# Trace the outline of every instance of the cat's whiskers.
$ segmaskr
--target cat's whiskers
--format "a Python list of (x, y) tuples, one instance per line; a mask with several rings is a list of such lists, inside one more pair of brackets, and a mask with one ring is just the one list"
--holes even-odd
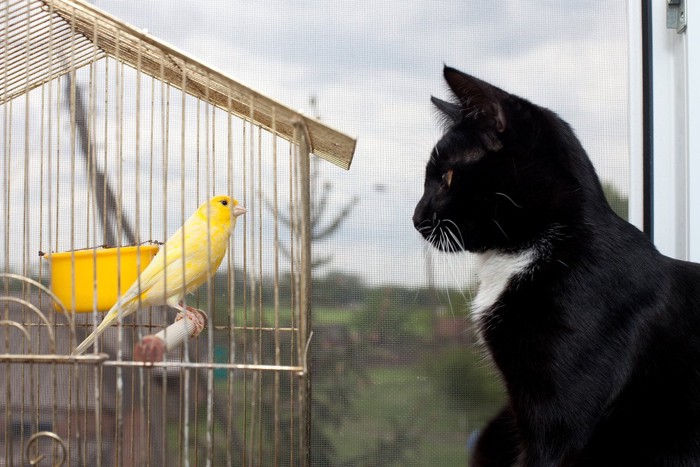
[[(441, 250), (447, 253), (454, 253), (453, 246), (449, 238), (445, 232), (446, 228), (439, 229), (440, 236), (439, 245)], [(453, 318), (455, 318), (454, 307), (450, 295), (449, 291), (449, 287), (445, 283), (444, 287), (447, 300), (447, 304), (451, 314)], [(448, 268), (453, 275), (453, 279), (457, 279), (454, 275), (454, 268)], [(449, 258), (447, 261), (450, 262)]]
[[(458, 271), (463, 270), (457, 266), (459, 266), (459, 259), (464, 258), (457, 253), (464, 253), (466, 250), (459, 227), (452, 221), (448, 219), (444, 220), (453, 226), (460, 238), (459, 241), (456, 237), (455, 232), (451, 229), (449, 225), (445, 225), (445, 230), (447, 230), (451, 238), (449, 241), (451, 247), (448, 251), (454, 254), (447, 258), (446, 266), (450, 273), (455, 284), (463, 283), (465, 280), (458, 278)], [(470, 303), (472, 301), (467, 296), (464, 289), (458, 287), (457, 289), (466, 303)], [(458, 249), (454, 247), (460, 247)]]
[(427, 227), (430, 229), (430, 232), (426, 239), (430, 244), (434, 244), (436, 237), (436, 233), (438, 233), (438, 231), (439, 223), (437, 224), (432, 224)]
[(419, 232), (422, 233), (429, 230), (433, 229), (434, 227), (427, 222), (429, 221), (424, 221), (415, 229)]
[[(457, 240), (454, 234), (447, 225), (443, 228), (443, 235), (445, 236), (445, 240), (448, 244), (450, 249), (448, 251), (451, 253), (457, 253), (457, 250), (451, 240), (444, 232), (446, 230), (455, 241)], [(456, 269), (454, 263), (454, 255), (448, 259), (446, 264), (447, 268), (452, 276), (452, 280), (457, 284), (458, 283)], [(445, 286), (445, 293), (447, 296), (447, 301), (450, 307), (450, 312), (452, 315), (452, 319), (455, 319), (454, 305), (452, 303), (452, 299), (450, 296), (450, 290), (446, 283)], [(447, 221), (455, 223), (448, 219), (444, 219)]]
[[(461, 232), (459, 228), (455, 222), (449, 219), (444, 219), (445, 222), (451, 224), (444, 227), (446, 231), (447, 230), (453, 239), (455, 244), (459, 249), (461, 251), (466, 251), (463, 238)], [(459, 240), (450, 226), (454, 226), (454, 231), (455, 229), (457, 235), (459, 235)]]
[(435, 252), (441, 250), (442, 246), (442, 238), (437, 236), (441, 234), (439, 227), (439, 222), (438, 224), (430, 226), (431, 230), (430, 234), (426, 237), (426, 241), (424, 244), (423, 255), (424, 253), (424, 260), (428, 263), (432, 265)]
[[(460, 284), (465, 282), (464, 277), (460, 278), (458, 273), (464, 271), (464, 264), (460, 264), (459, 260), (465, 257), (458, 254), (460, 253), (464, 254), (464, 250), (454, 251), (455, 254), (451, 255), (447, 260), (446, 266), (449, 270), (455, 284)], [(464, 299), (465, 303), (471, 303), (471, 299), (467, 298), (467, 296), (464, 289), (458, 286), (457, 285), (457, 289), (463, 299)]]
[[(432, 248), (437, 245), (435, 243), (437, 226), (433, 224), (427, 220), (421, 222), (421, 223), (418, 229), (421, 233), (425, 232), (430, 231), (425, 237), (426, 241), (424, 244), (424, 260), (427, 262), (432, 262)], [(421, 225), (426, 224), (425, 227)]]
[(505, 231), (500, 224), (494, 217), (492, 220), (496, 225), (508, 241), (509, 240), (510, 240), (509, 236), (507, 235)]
[(511, 197), (504, 193), (500, 192), (495, 192), (496, 195), (501, 196), (505, 198), (509, 201), (516, 207), (522, 209), (523, 207), (515, 202)]
[[(456, 223), (449, 219), (439, 219), (436, 214), (420, 223), (415, 228), (423, 235), (426, 240), (423, 251), (424, 261), (432, 265), (438, 250), (440, 259), (438, 263), (443, 271), (450, 275), (456, 285), (465, 282), (459, 278), (459, 271), (463, 270), (460, 266), (459, 260), (464, 257), (457, 254), (466, 251), (465, 245), (461, 231)], [(441, 289), (446, 301), (440, 300), (448, 308), (453, 319), (458, 319), (455, 310), (456, 303), (453, 303), (449, 282), (445, 282)], [(464, 289), (458, 287), (457, 289), (466, 304), (470, 302)]]

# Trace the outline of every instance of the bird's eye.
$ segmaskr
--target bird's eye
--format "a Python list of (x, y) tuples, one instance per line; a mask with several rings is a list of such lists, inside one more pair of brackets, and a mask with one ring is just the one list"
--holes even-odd
[(227, 206), (228, 205), (228, 201), (226, 200), (222, 200), (221, 203), (223, 206)]

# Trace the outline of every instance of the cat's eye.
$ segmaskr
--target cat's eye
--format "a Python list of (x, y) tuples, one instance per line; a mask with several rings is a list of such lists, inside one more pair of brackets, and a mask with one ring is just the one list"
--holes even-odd
[(447, 189), (451, 186), (453, 174), (453, 170), (448, 170), (442, 175), (441, 180), (441, 187), (445, 189)]

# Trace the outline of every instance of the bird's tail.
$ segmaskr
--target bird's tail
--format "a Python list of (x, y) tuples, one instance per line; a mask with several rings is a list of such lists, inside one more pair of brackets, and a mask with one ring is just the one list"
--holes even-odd
[[(109, 311), (95, 330), (81, 342), (71, 354), (73, 356), (81, 355), (95, 342), (96, 338), (102, 334), (118, 317), (119, 313), (119, 303), (116, 303)], [(133, 301), (125, 303), (122, 307), (122, 316), (126, 316), (132, 312)]]

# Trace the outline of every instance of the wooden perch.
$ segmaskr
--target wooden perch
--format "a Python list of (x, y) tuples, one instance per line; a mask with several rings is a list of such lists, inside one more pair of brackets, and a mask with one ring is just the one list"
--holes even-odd
[(139, 361), (152, 363), (162, 361), (166, 353), (180, 346), (190, 337), (197, 337), (207, 325), (207, 316), (203, 311), (189, 306), (185, 306), (187, 313), (182, 313), (178, 314), (174, 323), (154, 335), (150, 335), (144, 336), (140, 342), (135, 345), (134, 350), (134, 360)]

